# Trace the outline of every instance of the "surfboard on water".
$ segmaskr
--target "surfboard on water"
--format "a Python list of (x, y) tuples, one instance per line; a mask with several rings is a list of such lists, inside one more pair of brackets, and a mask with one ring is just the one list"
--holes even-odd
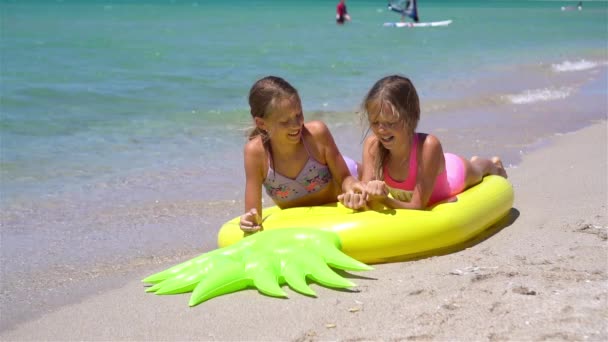
[(581, 11), (583, 8), (582, 1), (579, 1), (577, 5), (575, 6), (562, 6), (561, 9), (563, 11), (577, 11), (575, 10)]
[(388, 27), (432, 27), (447, 26), (452, 23), (452, 20), (443, 20), (445, 21), (423, 22), (416, 23), (410, 22), (387, 22), (383, 24), (383, 26)]
[[(418, 12), (417, 5), (417, 0), (399, 0), (395, 2), (388, 2), (388, 10), (402, 15), (402, 22), (385, 22), (383, 26), (388, 27), (429, 27), (446, 26), (453, 22), (449, 20), (426, 22), (419, 22)], [(406, 16), (412, 19), (415, 22), (405, 22), (403, 21)]]

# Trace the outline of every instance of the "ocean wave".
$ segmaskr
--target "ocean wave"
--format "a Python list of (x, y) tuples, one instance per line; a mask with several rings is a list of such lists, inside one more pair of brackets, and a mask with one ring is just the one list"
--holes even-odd
[(547, 88), (543, 89), (527, 90), (521, 93), (517, 94), (506, 95), (503, 97), (513, 104), (528, 104), (537, 102), (548, 101), (563, 99), (571, 95), (574, 89), (569, 87), (563, 87), (556, 89), (551, 89)]
[(592, 61), (588, 61), (583, 59), (581, 60), (572, 62), (570, 61), (565, 61), (561, 63), (557, 64), (552, 64), (552, 70), (556, 72), (562, 72), (579, 71), (591, 69), (597, 67), (598, 63)]

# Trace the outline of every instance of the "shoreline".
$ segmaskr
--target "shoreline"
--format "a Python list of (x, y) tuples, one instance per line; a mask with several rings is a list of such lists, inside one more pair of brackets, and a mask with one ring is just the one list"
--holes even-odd
[[(64, 194), (49, 194), (34, 202), (23, 199), (17, 210), (10, 209), (3, 222), (3, 256), (18, 256), (3, 265), (2, 306), (8, 313), (0, 323), (0, 331), (23, 321), (44, 314), (68, 303), (72, 304), (88, 297), (87, 293), (103, 291), (126, 284), (120, 276), (161, 263), (167, 266), (216, 248), (217, 229), (225, 222), (240, 214), (242, 206), (241, 171), (218, 169), (212, 172), (229, 175), (219, 177), (211, 184), (207, 169), (193, 166), (185, 169), (168, 169), (166, 174), (146, 173), (102, 183), (100, 188), (92, 184), (76, 192)], [(606, 115), (605, 94), (597, 94), (587, 88), (606, 87), (606, 80), (599, 78), (590, 85), (569, 97), (568, 101), (540, 103), (520, 107), (516, 105), (488, 105), (473, 112), (433, 113), (423, 118), (419, 130), (437, 134), (448, 151), (466, 156), (478, 155), (491, 156), (498, 150), (507, 167), (516, 168), (527, 155), (550, 146), (553, 140), (594, 123)], [(353, 113), (312, 112), (307, 116), (308, 120), (319, 119), (327, 121), (343, 154), (356, 158), (360, 155), (361, 127), (355, 124), (343, 124), (344, 117), (353, 117)], [(530, 113), (547, 119), (547, 126), (526, 120)], [(226, 189), (224, 193), (212, 193), (207, 201), (200, 189)], [(463, 116), (476, 118), (459, 123)], [(42, 249), (38, 246), (56, 246), (52, 249)], [(265, 206), (272, 205), (265, 195)], [(231, 161), (236, 165), (241, 161)]]
[[(110, 289), (102, 289), (66, 305), (40, 313), (32, 320), (23, 321), (1, 332), (2, 340), (52, 339), (115, 340), (151, 339), (208, 340), (250, 339), (267, 340), (387, 339), (400, 338), (427, 340), (454, 339), (516, 340), (521, 339), (601, 340), (608, 338), (608, 329), (605, 324), (608, 318), (607, 293), (606, 234), (608, 227), (606, 212), (607, 185), (606, 120), (573, 132), (552, 137), (547, 145), (524, 155), (521, 163), (507, 171), (516, 191), (514, 209), (520, 213), (513, 223), (488, 239), (466, 249), (450, 254), (401, 263), (376, 265), (373, 271), (353, 274), (353, 281), (359, 285), (351, 291), (337, 291), (313, 285), (319, 298), (304, 297), (286, 288), (290, 298), (285, 300), (265, 297), (253, 289), (219, 297), (192, 308), (187, 307), (188, 295), (158, 296), (147, 294), (138, 280), (175, 262), (168, 261), (125, 271), (124, 276), (130, 278)], [(86, 293), (86, 286), (88, 282), (81, 283), (80, 289)], [(76, 328), (68, 326), (64, 322), (72, 322)]]

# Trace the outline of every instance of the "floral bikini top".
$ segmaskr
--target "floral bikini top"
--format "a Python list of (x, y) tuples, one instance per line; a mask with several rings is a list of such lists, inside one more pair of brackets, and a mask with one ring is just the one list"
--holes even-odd
[(328, 166), (321, 163), (312, 157), (304, 140), (302, 140), (308, 155), (308, 159), (306, 163), (295, 179), (284, 176), (272, 169), (271, 164), (271, 157), (269, 154), (269, 162), (267, 175), (263, 183), (267, 193), (275, 202), (291, 201), (313, 193), (318, 192), (327, 186), (333, 179)]

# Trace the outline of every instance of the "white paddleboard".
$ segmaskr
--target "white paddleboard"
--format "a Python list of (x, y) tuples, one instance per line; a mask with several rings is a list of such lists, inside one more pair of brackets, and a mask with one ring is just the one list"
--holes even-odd
[(452, 20), (443, 20), (445, 21), (425, 22), (421, 22), (417, 23), (411, 22), (387, 22), (383, 24), (383, 26), (388, 27), (431, 27), (446, 26), (452, 23)]
[(582, 6), (562, 6), (561, 9), (563, 11), (573, 11), (577, 10), (580, 11), (582, 10)]

